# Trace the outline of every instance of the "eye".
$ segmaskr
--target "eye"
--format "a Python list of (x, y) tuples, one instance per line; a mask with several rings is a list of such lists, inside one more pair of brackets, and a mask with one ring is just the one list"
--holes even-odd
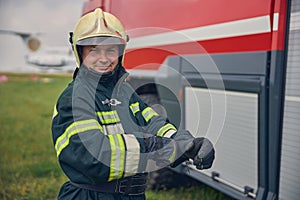
[(91, 46), (90, 51), (97, 51), (97, 48), (96, 47), (92, 47)]
[(108, 53), (114, 53), (118, 51), (114, 48), (110, 48), (108, 49), (107, 50)]
[(89, 54), (94, 55), (95, 55), (99, 54), (100, 50), (98, 48), (94, 47), (93, 47), (89, 49)]

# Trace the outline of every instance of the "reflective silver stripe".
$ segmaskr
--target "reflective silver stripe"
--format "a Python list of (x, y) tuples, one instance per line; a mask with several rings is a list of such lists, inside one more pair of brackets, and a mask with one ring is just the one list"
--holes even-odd
[(127, 150), (126, 151), (126, 159), (125, 168), (125, 172), (124, 176), (130, 176), (135, 174), (138, 172), (138, 168), (140, 159), (140, 147), (139, 143), (135, 137), (134, 135), (128, 134), (123, 134), (125, 135), (121, 135), (124, 137)]
[(74, 122), (69, 126), (61, 136), (57, 138), (55, 145), (56, 153), (57, 151), (57, 156), (59, 156), (62, 150), (69, 144), (70, 140), (70, 139), (73, 135), (81, 133), (86, 131), (93, 130), (97, 130), (103, 131), (103, 130), (99, 123), (95, 119), (91, 119), (89, 120), (85, 120)]
[(121, 123), (116, 123), (118, 124), (103, 125), (103, 131), (105, 135), (112, 134), (123, 134), (125, 133), (123, 127)]
[(132, 104), (131, 103), (130, 108), (134, 116), (137, 112), (141, 111), (140, 110), (139, 105), (139, 102), (137, 102)]
[(125, 132), (121, 123), (117, 123), (115, 127), (120, 134), (125, 134)]
[(173, 134), (174, 134), (178, 131), (174, 130), (170, 130), (166, 132), (163, 137), (171, 138)]
[(158, 116), (158, 114), (150, 107), (145, 108), (142, 112), (142, 114), (144, 118), (146, 121), (147, 122), (154, 116)]
[(156, 135), (163, 137), (164, 137), (164, 135), (168, 132), (166, 131), (172, 130), (177, 131), (176, 127), (173, 125), (169, 123), (161, 127), (158, 131)]
[(104, 124), (110, 124), (120, 122), (120, 118), (119, 118), (116, 110), (111, 110), (113, 111), (107, 111), (97, 112), (97, 116), (99, 117), (101, 123)]

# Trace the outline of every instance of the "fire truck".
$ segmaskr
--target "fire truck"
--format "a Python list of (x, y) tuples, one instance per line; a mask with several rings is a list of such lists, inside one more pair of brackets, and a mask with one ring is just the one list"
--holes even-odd
[(298, 199), (300, 195), (300, 41), (300, 0), (89, 0), (84, 3), (82, 15), (91, 11), (98, 7), (117, 16), (123, 23), (130, 39), (128, 43), (124, 64), (130, 74), (129, 81), (140, 95), (161, 114), (166, 115), (177, 127), (186, 129), (196, 136), (204, 136), (213, 141), (216, 151), (216, 158), (211, 170), (197, 170), (190, 162), (186, 162), (173, 170), (202, 182), (236, 199), (280, 199), (289, 200)]

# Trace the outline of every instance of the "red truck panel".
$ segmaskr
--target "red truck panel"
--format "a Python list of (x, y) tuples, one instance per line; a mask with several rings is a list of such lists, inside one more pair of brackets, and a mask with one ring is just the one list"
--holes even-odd
[[(125, 59), (125, 66), (128, 68), (150, 68), (144, 65), (151, 63), (154, 70), (163, 62), (167, 56), (172, 55), (212, 53), (223, 53), (248, 52), (278, 50), (283, 50), (284, 46), (285, 15), (284, 10), (286, 2), (282, 0), (227, 0), (225, 1), (215, 0), (110, 0), (91, 0), (85, 5), (84, 12), (91, 10), (96, 6), (100, 6), (105, 10), (117, 16), (123, 23), (131, 39), (128, 45), (128, 49)], [(184, 38), (176, 38), (180, 33)]]
[(162, 27), (173, 30), (179, 30), (208, 25), (221, 23), (236, 20), (249, 18), (266, 15), (270, 13), (271, 0), (246, 0), (248, 1), (240, 0), (228, 0), (224, 1), (216, 0), (116, 0), (118, 1), (111, 0), (109, 13), (110, 12), (114, 14), (121, 19), (124, 24), (126, 29), (129, 30), (142, 27)]

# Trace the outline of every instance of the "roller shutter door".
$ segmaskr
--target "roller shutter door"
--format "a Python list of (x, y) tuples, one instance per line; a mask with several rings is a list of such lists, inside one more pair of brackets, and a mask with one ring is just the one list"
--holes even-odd
[(296, 0), (293, 0), (291, 4), (292, 8), (289, 36), (288, 52), (286, 81), (283, 125), (281, 159), (280, 178), (279, 199), (286, 200), (299, 199), (300, 195), (300, 125), (300, 1)]

